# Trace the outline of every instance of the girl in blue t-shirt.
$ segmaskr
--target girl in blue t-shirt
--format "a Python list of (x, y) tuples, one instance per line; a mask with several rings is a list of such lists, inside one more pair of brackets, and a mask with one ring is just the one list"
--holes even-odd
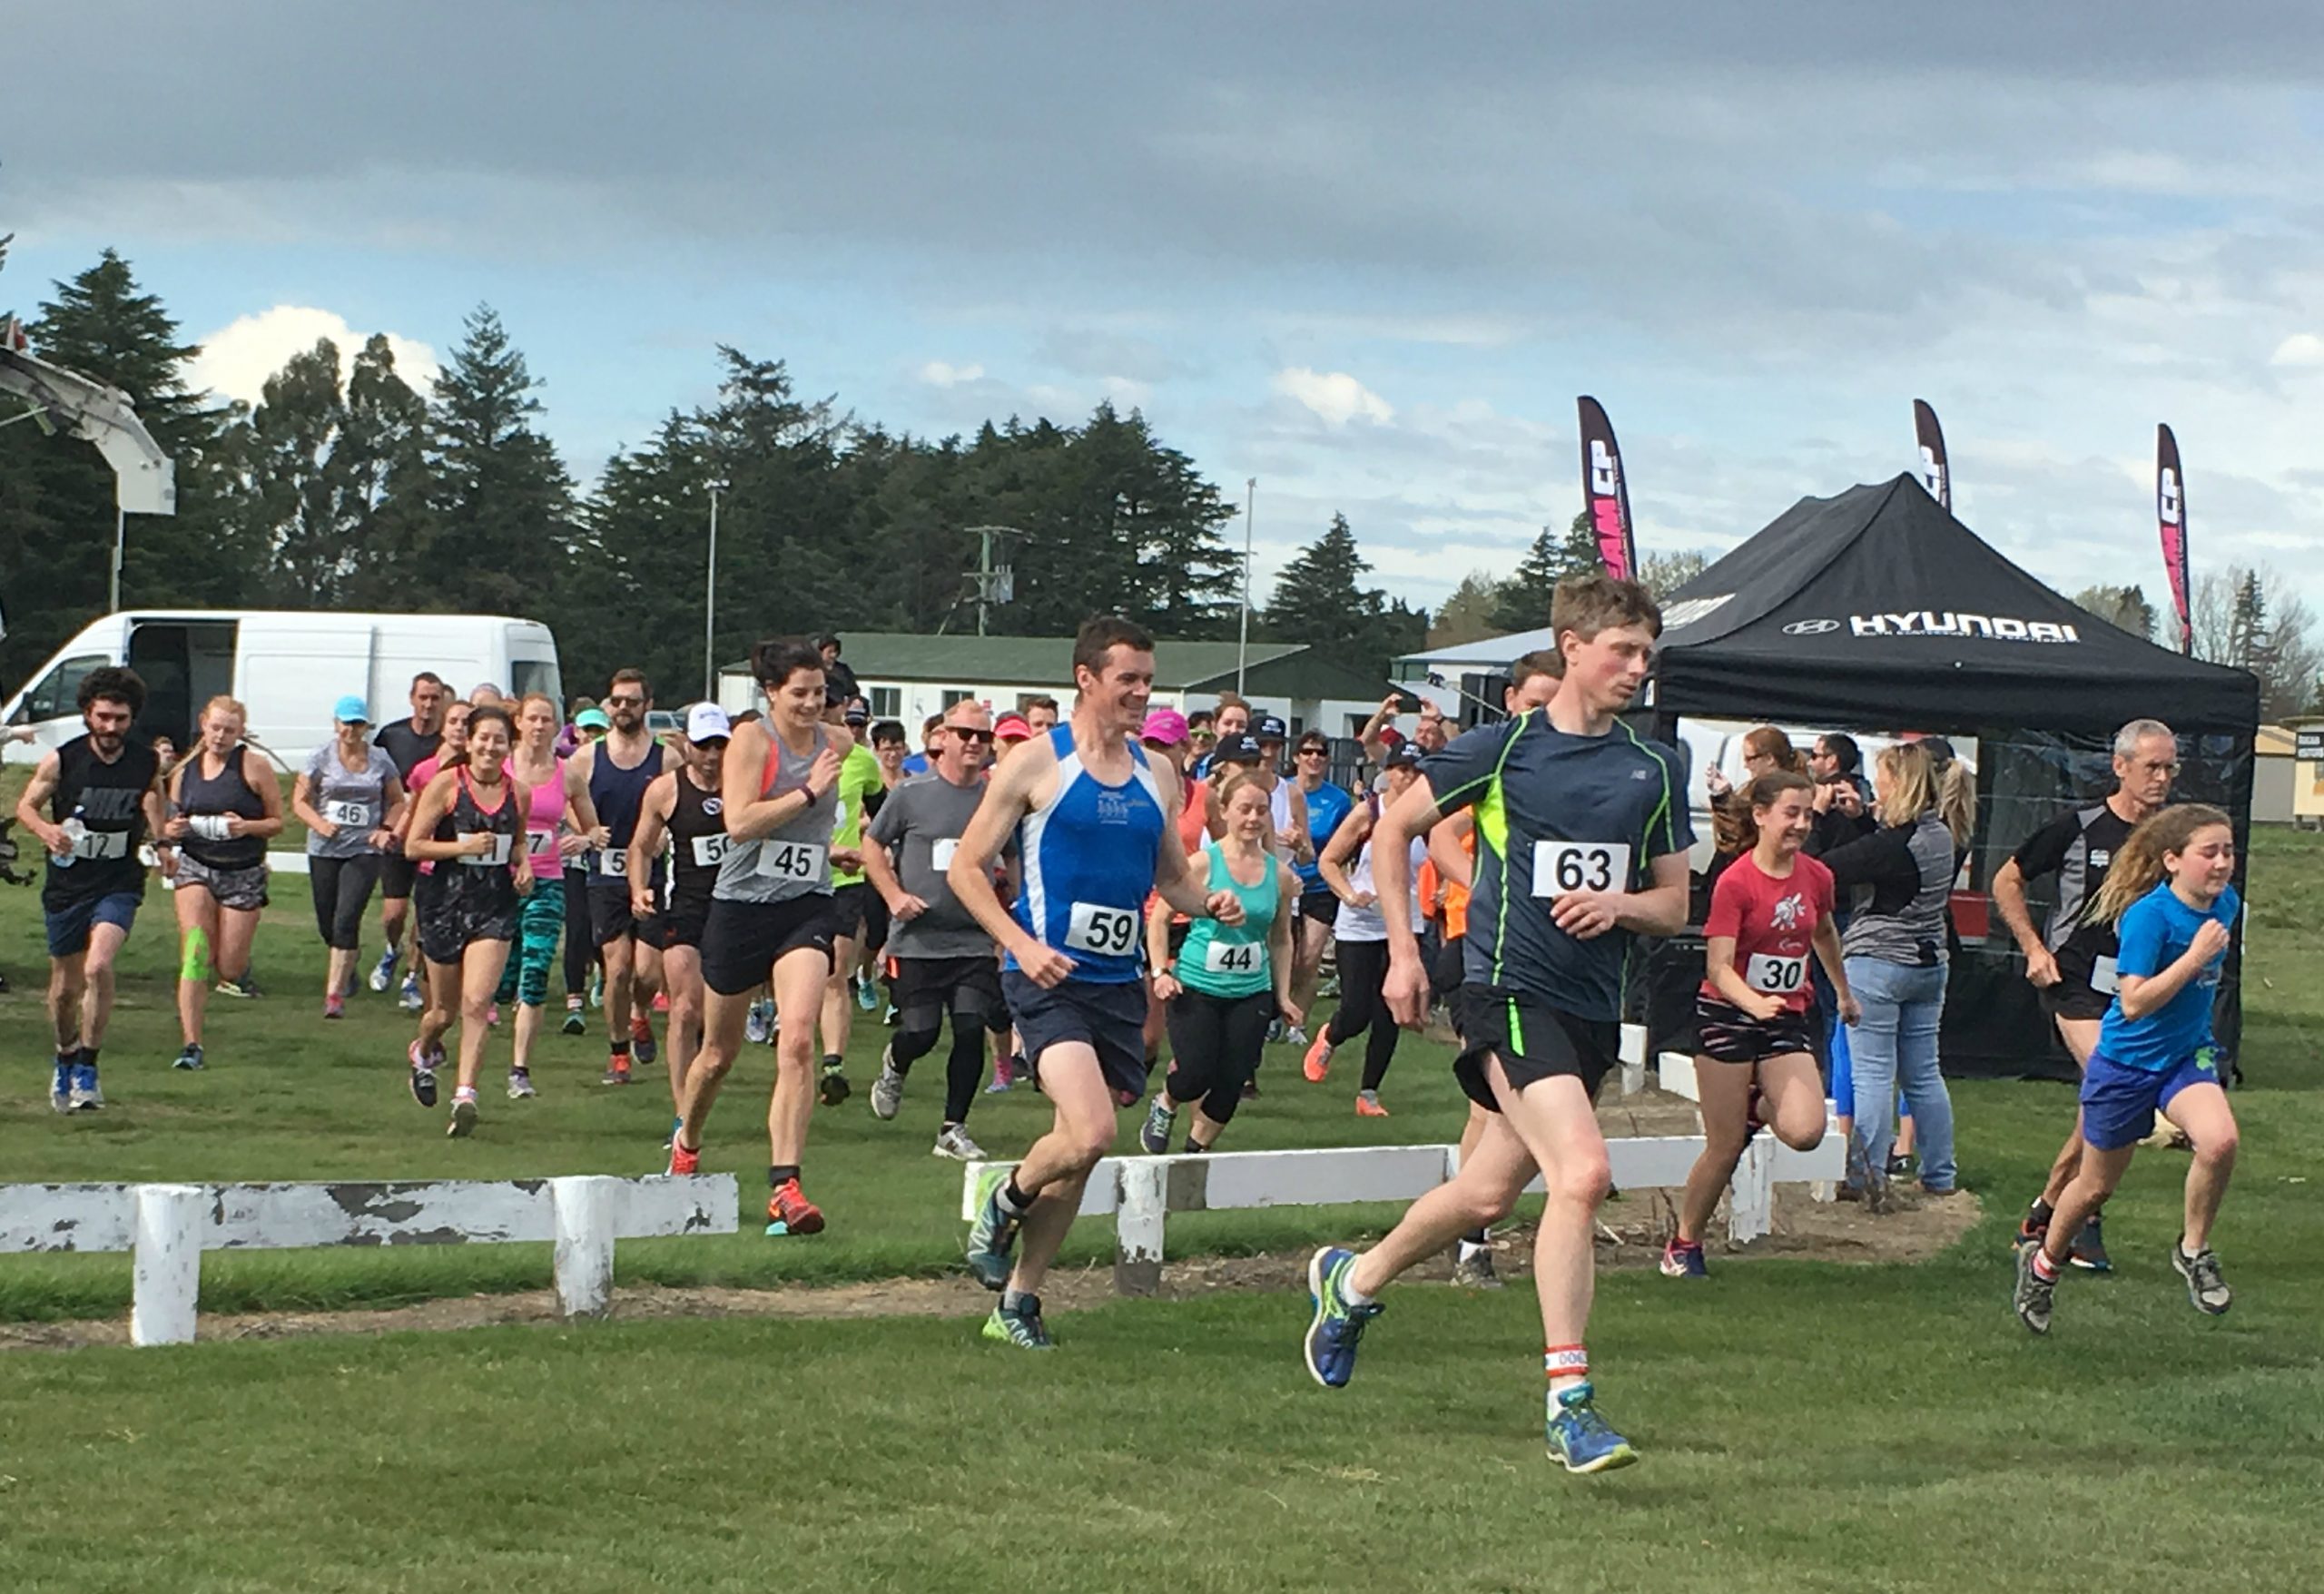
[(2053, 1289), (2073, 1236), (2113, 1191), (2158, 1111), (2188, 1134), (2194, 1152), (2185, 1186), (2184, 1225), (2170, 1256), (2197, 1310), (2214, 1316), (2227, 1312), (2232, 1299), (2208, 1237), (2233, 1167), (2239, 1133), (2222, 1086), (2211, 1015), (2240, 900), (2231, 885), (2237, 852), (2229, 818), (2215, 808), (2191, 803), (2163, 810), (2142, 822), (2117, 851), (2091, 913), (2094, 920), (2118, 923), (2113, 997), (2081, 1087), (2082, 1133), (2088, 1149), (2042, 1244), (2021, 1249), (2014, 1303), (2017, 1316), (2034, 1333), (2048, 1332)]

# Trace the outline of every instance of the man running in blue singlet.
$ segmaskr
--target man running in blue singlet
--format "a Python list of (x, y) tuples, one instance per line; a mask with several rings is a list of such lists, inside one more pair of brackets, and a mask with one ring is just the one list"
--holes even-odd
[[(1050, 1349), (1037, 1292), (1077, 1213), (1088, 1173), (1116, 1142), (1118, 1091), (1137, 1101), (1146, 1087), (1143, 1029), (1147, 1010), (1139, 935), (1143, 905), (1157, 891), (1177, 911), (1234, 926), (1243, 915), (1236, 892), (1206, 890), (1207, 873), (1195, 874), (1178, 836), (1179, 780), (1167, 762), (1149, 760), (1139, 742), (1154, 674), (1153, 639), (1129, 621), (1105, 617), (1082, 625), (1073, 657), (1078, 697), (1070, 721), (1024, 744), (1000, 766), (947, 871), (952, 894), (1008, 952), (1002, 986), (1027, 1057), (1055, 1113), (1053, 1127), (988, 1195), (969, 1237), (967, 1264), (981, 1284), (1002, 1294), (983, 1335), (1022, 1349)], [(992, 865), (1013, 833), (1022, 872), (1015, 913), (1002, 906), (993, 885)]]

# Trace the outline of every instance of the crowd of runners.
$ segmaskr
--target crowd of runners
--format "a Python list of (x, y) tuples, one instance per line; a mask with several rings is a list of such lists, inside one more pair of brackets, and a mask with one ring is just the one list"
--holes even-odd
[[(128, 669), (93, 670), (79, 692), (87, 732), (40, 762), (16, 813), (50, 855), (44, 885), (57, 1111), (94, 1111), (117, 960), (156, 864), (179, 921), (179, 1068), (202, 1069), (210, 996), (248, 997), (269, 841), (299, 819), (325, 964), (324, 1020), (355, 1000), (372, 897), (382, 950), (367, 984), (410, 1015), (401, 1065), (412, 1099), (431, 1110), (451, 1068), (450, 1136), (473, 1135), (496, 1028), (507, 1030), (507, 1097), (530, 1100), (560, 939), (567, 1035), (604, 1015), (608, 1087), (662, 1059), (671, 1099), (666, 1170), (696, 1171), (722, 1087), (745, 1045), (773, 1045), (767, 1232), (812, 1235), (827, 1222), (803, 1182), (812, 1116), (854, 1096), (843, 1061), (859, 1013), (890, 1026), (869, 1111), (897, 1120), (917, 1065), (943, 1048), (935, 1155), (983, 1160), (968, 1124), (980, 1092), (1033, 1083), (1051, 1125), (990, 1186), (967, 1237), (968, 1269), (999, 1296), (983, 1333), (1012, 1347), (1049, 1348), (1039, 1289), (1126, 1108), (1147, 1153), (1215, 1151), (1277, 1043), (1321, 1086), (1344, 1047), (1362, 1050), (1354, 1111), (1377, 1117), (1401, 1034), (1442, 1018), (1459, 1038), (1454, 1075), (1471, 1104), (1457, 1170), (1374, 1245), (1315, 1253), (1304, 1358), (1317, 1382), (1344, 1387), (1392, 1280), (1447, 1249), (1466, 1283), (1493, 1284), (1489, 1233), (1538, 1175), (1546, 1191), (1531, 1256), (1544, 1334), (1549, 1448), (1574, 1471), (1623, 1465), (1636, 1453), (1599, 1409), (1587, 1345), (1597, 1216), (1610, 1178), (1593, 1101), (1619, 1057), (1626, 965), (1638, 938), (1676, 935), (1689, 920), (1693, 835), (1681, 758), (1622, 721), (1649, 672), (1661, 617), (1643, 587), (1598, 574), (1561, 583), (1551, 617), (1557, 645), (1514, 666), (1501, 714), (1457, 737), (1432, 705), (1403, 736), (1392, 698), (1358, 735), (1375, 772), (1354, 793), (1330, 781), (1331, 743), (1232, 699), (1194, 713), (1152, 704), (1154, 640), (1126, 620), (1091, 621), (1075, 641), (1072, 703), (955, 704), (918, 728), (873, 719), (833, 640), (763, 642), (750, 656), (759, 703), (736, 716), (704, 702), (657, 737), (651, 683), (631, 669), (573, 705), (418, 675), (404, 715), (379, 725), (359, 696), (337, 703), (337, 736), (297, 773), (288, 805), (231, 698), (203, 707), (196, 743), (170, 766), (131, 733), (145, 689)], [(1974, 782), (1941, 739), (1895, 743), (1864, 773), (1855, 743), (1835, 733), (1804, 754), (1766, 726), (1748, 739), (1747, 781), (1712, 783), (1717, 837), (1697, 1018), (1704, 1143), (1661, 1264), (1673, 1278), (1704, 1277), (1703, 1231), (1752, 1135), (1817, 1146), (1831, 1089), (1849, 1141), (1847, 1193), (1877, 1208), (1911, 1169), (1933, 1196), (1955, 1188), (1951, 1109), (1935, 1054), (1951, 940), (1945, 910), (1974, 820)], [(2215, 809), (2168, 803), (2178, 745), (2167, 725), (2133, 720), (2114, 743), (2115, 790), (2034, 835), (1994, 881), (1994, 897), (2083, 1080), (2078, 1119), (2021, 1226), (2015, 1313), (2043, 1333), (2064, 1269), (2108, 1269), (2100, 1210), (2160, 1113), (2191, 1145), (2184, 1222), (2169, 1258), (2204, 1313), (2230, 1301), (2208, 1236), (2237, 1148), (2209, 1016), (2236, 908), (2232, 830)], [(2034, 922), (2026, 882), (2058, 877), (2051, 922)], [(1314, 1021), (1327, 955), (1339, 982), (1329, 1022)], [(1908, 1158), (1894, 1129), (1900, 1090), (1916, 1138)]]

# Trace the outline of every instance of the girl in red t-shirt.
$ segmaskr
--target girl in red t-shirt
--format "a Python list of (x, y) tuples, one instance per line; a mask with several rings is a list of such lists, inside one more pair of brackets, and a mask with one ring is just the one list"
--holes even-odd
[(1705, 1276), (1701, 1235), (1751, 1136), (1764, 1121), (1786, 1145), (1803, 1151), (1820, 1143), (1826, 1129), (1826, 1102), (1812, 1048), (1809, 1012), (1813, 999), (1807, 964), (1812, 952), (1830, 978), (1843, 1017), (1856, 1014), (1832, 914), (1836, 887), (1828, 869), (1798, 851), (1813, 827), (1813, 783), (1804, 775), (1779, 770), (1760, 775), (1744, 789), (1755, 837), (1750, 851), (1718, 877), (1706, 921), (1707, 974), (1696, 1004), (1700, 1038), (1697, 1071), (1706, 1145), (1687, 1181), (1677, 1235), (1667, 1245), (1660, 1270), (1671, 1277)]

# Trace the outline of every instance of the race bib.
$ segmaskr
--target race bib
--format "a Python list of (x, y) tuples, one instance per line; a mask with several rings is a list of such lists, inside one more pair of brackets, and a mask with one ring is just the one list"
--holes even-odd
[[(458, 861), (462, 865), (477, 868), (507, 867), (510, 860), (513, 838), (506, 834), (495, 833), (488, 837), (492, 847), (483, 855), (464, 855)], [(460, 840), (467, 841), (470, 837), (463, 836)]]
[(827, 849), (819, 845), (798, 841), (767, 841), (761, 844), (757, 873), (771, 878), (805, 883), (818, 882), (825, 877)]
[(367, 830), (374, 828), (373, 811), (369, 803), (331, 801), (325, 803), (322, 810), (324, 817), (334, 826), (343, 829)]
[(2091, 989), (2099, 994), (2112, 997), (2118, 990), (2117, 962), (2115, 957), (2101, 955), (2094, 959), (2090, 979)]
[(528, 830), (527, 833), (527, 851), (529, 858), (538, 859), (555, 853), (557, 837), (555, 831)]
[(1803, 956), (1786, 957), (1755, 954), (1748, 958), (1745, 971), (1746, 983), (1755, 991), (1787, 997), (1802, 989), (1807, 977), (1807, 959)]
[(1136, 911), (1082, 902), (1072, 903), (1065, 944), (1067, 949), (1099, 956), (1118, 957), (1130, 955), (1137, 944), (1138, 917)]
[(1211, 973), (1226, 975), (1252, 975), (1265, 969), (1265, 948), (1259, 943), (1231, 944), (1214, 940), (1206, 948), (1205, 969)]
[(84, 831), (74, 841), (73, 855), (75, 861), (101, 861), (123, 860), (129, 856), (129, 832), (121, 831)]
[(959, 842), (958, 838), (941, 838), (931, 842), (931, 861), (932, 870), (940, 874), (948, 871), (958, 851)]
[(628, 872), (628, 856), (625, 849), (609, 849), (599, 851), (596, 856), (596, 872), (606, 878), (626, 879)]
[(724, 831), (694, 837), (692, 845), (692, 857), (696, 867), (705, 869), (716, 867), (723, 862), (730, 845), (730, 839)]
[(1574, 890), (1627, 891), (1630, 878), (1630, 848), (1626, 843), (1581, 843), (1544, 840), (1533, 843), (1532, 895), (1552, 900)]

